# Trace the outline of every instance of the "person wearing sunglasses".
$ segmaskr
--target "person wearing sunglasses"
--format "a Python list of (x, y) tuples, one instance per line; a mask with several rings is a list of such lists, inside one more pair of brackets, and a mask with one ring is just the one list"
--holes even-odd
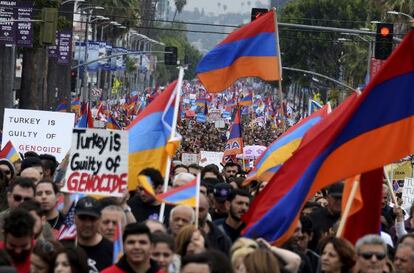
[(34, 184), (32, 180), (27, 178), (18, 177), (10, 186), (8, 190), (7, 197), (8, 208), (0, 213), (0, 228), (3, 226), (4, 218), (9, 214), (11, 210), (16, 208), (23, 202), (28, 200), (32, 200), (34, 197)]
[(366, 235), (358, 240), (355, 245), (357, 256), (357, 268), (359, 273), (382, 273), (386, 265), (387, 257), (387, 246), (383, 239), (379, 235), (373, 234), (369, 234), (371, 235)]

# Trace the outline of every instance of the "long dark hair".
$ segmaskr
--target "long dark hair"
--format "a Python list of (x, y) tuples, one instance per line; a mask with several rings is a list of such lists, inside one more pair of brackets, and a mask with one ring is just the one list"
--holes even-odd
[(65, 245), (65, 248), (60, 250), (56, 253), (55, 266), (57, 257), (61, 254), (66, 254), (68, 260), (71, 267), (71, 269), (72, 273), (89, 273), (89, 268), (87, 262), (87, 256), (85, 252), (82, 248), (75, 247), (70, 245)]

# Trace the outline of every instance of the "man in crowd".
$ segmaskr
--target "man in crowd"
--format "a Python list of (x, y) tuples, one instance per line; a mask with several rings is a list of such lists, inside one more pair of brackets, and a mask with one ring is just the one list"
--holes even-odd
[(190, 207), (188, 206), (180, 205), (175, 207), (171, 210), (169, 223), (171, 235), (174, 237), (177, 235), (181, 228), (187, 225), (192, 224), (194, 223), (195, 219), (195, 214), (194, 210)]
[(20, 177), (23, 177), (31, 179), (36, 185), (42, 178), (40, 171), (35, 167), (29, 167), (27, 168), (26, 168), (21, 172)]
[[(314, 236), (313, 242), (318, 243), (323, 234), (328, 232), (331, 227), (339, 220), (341, 214), (342, 204), (342, 195), (344, 186), (343, 183), (337, 183), (332, 185), (327, 188), (327, 198), (328, 203), (326, 207), (322, 207), (317, 209), (312, 213), (309, 216), (313, 224)], [(316, 249), (317, 245), (312, 245), (311, 248)]]
[(5, 158), (2, 158), (0, 161), (0, 169), (6, 176), (8, 180), (9, 181), (13, 180), (16, 176), (17, 174), (16, 170), (12, 162), (9, 160)]
[(155, 261), (151, 260), (152, 238), (150, 231), (146, 225), (139, 223), (133, 223), (127, 225), (123, 234), (123, 244), (124, 254), (118, 263), (102, 271), (102, 273), (127, 273), (131, 272), (140, 273), (163, 273)]
[(98, 273), (108, 266), (112, 265), (113, 253), (113, 246), (112, 242), (103, 237), (99, 232), (99, 222), (101, 214), (99, 204), (97, 200), (91, 197), (84, 197), (78, 201), (75, 207), (75, 212), (76, 238), (75, 240), (78, 246), (85, 250), (88, 257), (88, 265), (90, 269), (89, 273)]
[(45, 213), (41, 207), (40, 203), (34, 200), (28, 200), (20, 204), (19, 208), (26, 209), (24, 210), (28, 211), (35, 221), (34, 227), (33, 234), (34, 239), (39, 240), (39, 239), (46, 240), (55, 240), (55, 237), (49, 224), (46, 220)]
[(235, 175), (241, 171), (241, 166), (236, 163), (231, 162), (227, 162), (224, 167), (222, 173), (224, 178), (227, 183), (229, 183), (237, 176)]
[(247, 191), (240, 189), (234, 189), (231, 194), (229, 198), (226, 202), (226, 205), (228, 209), (228, 214), (227, 218), (223, 219), (216, 220), (214, 223), (219, 229), (223, 230), (226, 234), (231, 240), (233, 242), (237, 240), (240, 236), (240, 234), (245, 225), (242, 221), (241, 218), (247, 211), (249, 207), (250, 203), (251, 196)]
[(47, 221), (54, 230), (59, 230), (62, 225), (64, 221), (64, 215), (57, 209), (58, 197), (59, 190), (57, 185), (51, 181), (47, 181), (43, 180), (38, 183), (35, 188), (35, 198), (40, 204), (45, 213)]
[(30, 255), (34, 244), (33, 233), (35, 221), (28, 211), (18, 208), (11, 211), (4, 220), (3, 231), (4, 241), (0, 243), (0, 249), (4, 249), (11, 258), (14, 265), (18, 273), (29, 273), (30, 269)]
[(0, 227), (1, 227), (4, 219), (8, 214), (11, 210), (17, 208), (23, 201), (32, 200), (34, 197), (34, 190), (35, 192), (33, 181), (27, 178), (18, 177), (10, 186), (7, 195), (7, 200), (9, 208), (0, 213)]
[(44, 178), (48, 180), (52, 180), (54, 176), (55, 171), (58, 165), (58, 164), (55, 157), (52, 155), (46, 154), (42, 154), (38, 157), (41, 159), (41, 163), (43, 167), (44, 173)]
[(114, 205), (110, 205), (103, 208), (101, 212), (101, 219), (99, 225), (99, 232), (108, 240), (113, 242), (115, 238), (115, 234), (116, 228), (119, 224), (121, 228), (121, 230), (123, 230), (127, 223), (126, 216), (124, 210), (119, 206)]
[(414, 250), (410, 245), (404, 244), (400, 244), (397, 248), (396, 253), (394, 259), (394, 264), (396, 269), (396, 273), (413, 273), (414, 271)]
[(39, 157), (31, 156), (32, 157), (27, 157), (22, 161), (21, 168), (21, 172), (22, 174), (24, 170), (28, 168), (33, 168), (37, 170), (40, 174), (40, 178), (39, 181), (43, 179), (43, 167), (41, 161)]
[[(148, 219), (158, 220), (160, 211), (161, 203), (152, 196), (145, 191), (143, 187), (138, 186), (135, 194), (128, 202), (132, 212), (137, 222), (142, 222)], [(146, 168), (140, 172), (140, 175), (144, 175), (150, 178), (153, 185), (154, 189), (157, 194), (162, 192), (163, 188), (163, 178), (161, 174), (158, 170), (151, 168)], [(165, 208), (164, 219), (168, 219), (172, 206), (166, 204)]]
[(394, 223), (396, 216), (394, 213), (393, 209), (389, 204), (390, 199), (391, 195), (390, 194), (390, 190), (386, 184), (383, 184), (383, 191), (381, 207), (381, 223), (382, 231), (389, 233), (389, 231), (394, 224)]
[(387, 253), (387, 248), (386, 244), (383, 240), (379, 235), (366, 235), (358, 240), (355, 246), (357, 257), (357, 262), (356, 267), (359, 273), (382, 273), (384, 269), (386, 263)]
[(231, 246), (231, 242), (227, 235), (213, 224), (212, 222), (207, 219), (208, 214), (209, 210), (209, 204), (208, 200), (206, 196), (200, 193), (199, 214), (199, 226), (204, 232), (207, 236), (207, 239), (211, 248), (217, 249), (227, 254), (229, 251)]
[(210, 214), (213, 221), (220, 219), (226, 218), (228, 214), (228, 207), (226, 206), (226, 202), (230, 196), (232, 192), (233, 188), (227, 183), (219, 183), (215, 185), (214, 184), (213, 189), (212, 207), (210, 210)]

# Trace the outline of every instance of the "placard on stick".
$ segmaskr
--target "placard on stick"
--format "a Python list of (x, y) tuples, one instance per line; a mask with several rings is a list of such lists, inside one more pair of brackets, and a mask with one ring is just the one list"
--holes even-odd
[(402, 197), (403, 203), (402, 205), (405, 209), (409, 210), (414, 200), (414, 179), (412, 178), (405, 178), (404, 181), (404, 185), (402, 193)]
[(66, 174), (66, 182), (62, 190), (65, 192), (90, 194), (110, 196), (122, 196), (122, 194), (127, 188), (128, 158), (128, 135), (126, 131), (97, 129), (74, 129), (73, 132), (71, 152), (68, 168)]

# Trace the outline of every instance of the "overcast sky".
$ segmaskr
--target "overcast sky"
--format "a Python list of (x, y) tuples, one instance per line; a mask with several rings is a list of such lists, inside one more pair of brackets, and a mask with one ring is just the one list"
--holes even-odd
[[(256, 2), (259, 2), (268, 6), (269, 6), (270, 0), (187, 0), (187, 3), (183, 10), (192, 11), (197, 7), (200, 11), (203, 7), (206, 13), (211, 12), (216, 14), (220, 14), (225, 13), (223, 7), (225, 5), (227, 6), (226, 13), (230, 12), (241, 13), (250, 13), (251, 8), (257, 7)], [(174, 1), (170, 1), (170, 3)]]

